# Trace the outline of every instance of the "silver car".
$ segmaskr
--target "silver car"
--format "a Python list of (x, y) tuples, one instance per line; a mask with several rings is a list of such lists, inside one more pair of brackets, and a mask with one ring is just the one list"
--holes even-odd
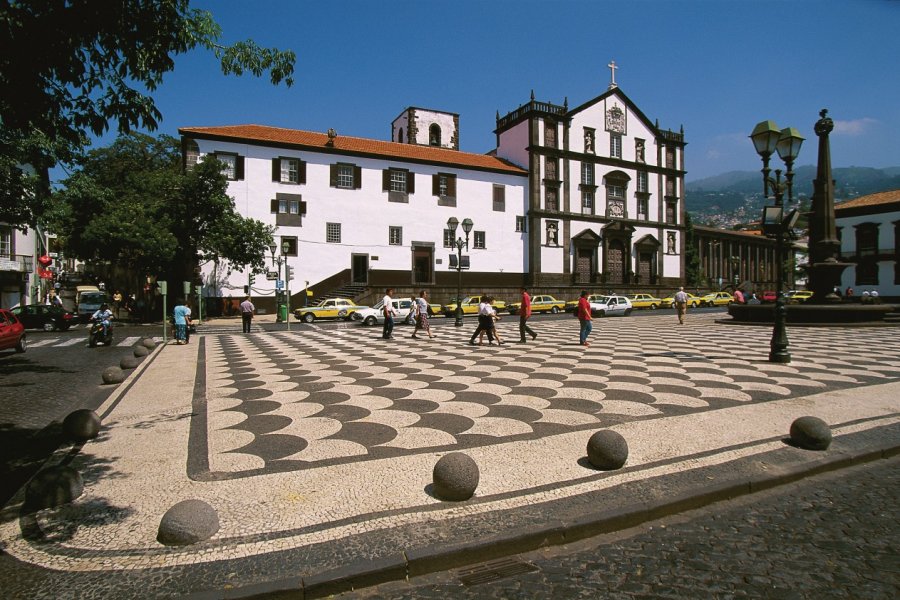
[[(371, 326), (384, 323), (383, 302), (380, 301), (372, 307), (359, 310), (354, 313), (354, 318), (359, 320), (360, 324)], [(395, 322), (403, 322), (409, 324), (414, 323), (412, 306), (413, 300), (408, 299), (391, 299), (395, 314), (394, 318)]]

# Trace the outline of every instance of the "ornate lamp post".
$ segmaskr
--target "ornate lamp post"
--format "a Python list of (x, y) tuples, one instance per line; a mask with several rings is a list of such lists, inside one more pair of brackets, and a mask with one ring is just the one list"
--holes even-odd
[[(286, 265), (286, 258), (281, 255), (275, 256), (278, 246), (273, 243), (268, 246), (271, 254), (272, 264), (277, 267), (278, 277), (278, 281), (283, 281), (282, 276), (282, 265)], [(276, 322), (288, 321), (289, 327), (289, 314), (282, 320), (282, 307), (287, 307), (281, 295), (287, 291), (285, 290), (279, 291), (276, 286), (275, 298), (276, 302)], [(288, 241), (283, 241), (281, 249), (283, 255), (290, 251), (290, 245)]]
[[(458, 280), (456, 304), (455, 317), (455, 326), (460, 328), (463, 324), (463, 310), (461, 304), (461, 274), (463, 267), (463, 257), (462, 252), (464, 248), (468, 250), (469, 236), (474, 224), (471, 219), (465, 218), (462, 222), (462, 227), (465, 234), (465, 239), (458, 237), (453, 244), (457, 250), (457, 256), (456, 267), (458, 274)], [(447, 220), (447, 227), (450, 231), (452, 237), (456, 236), (456, 232), (459, 225), (459, 221), (454, 216)]]
[[(786, 331), (786, 315), (787, 311), (783, 295), (785, 250), (790, 232), (799, 214), (795, 208), (785, 215), (783, 199), (785, 190), (788, 195), (788, 202), (792, 203), (792, 192), (793, 164), (798, 155), (804, 139), (795, 128), (780, 129), (771, 121), (764, 121), (757, 124), (750, 136), (755, 148), (763, 163), (764, 197), (774, 197), (774, 204), (764, 207), (762, 221), (763, 234), (776, 239), (776, 301), (773, 334), (770, 346), (769, 362), (788, 363), (792, 360), (787, 348), (789, 344)], [(770, 178), (769, 159), (775, 151), (786, 165), (785, 182), (781, 181), (781, 169), (775, 169), (775, 179)]]

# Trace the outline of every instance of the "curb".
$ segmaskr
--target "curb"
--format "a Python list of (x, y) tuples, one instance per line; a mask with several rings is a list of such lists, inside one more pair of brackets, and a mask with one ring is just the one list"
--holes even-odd
[[(374, 560), (361, 560), (339, 568), (306, 577), (297, 577), (236, 588), (188, 594), (189, 598), (282, 598), (305, 599), (320, 598), (390, 582), (458, 568), (529, 552), (545, 547), (560, 545), (631, 528), (652, 521), (786, 485), (809, 477), (900, 455), (900, 442), (875, 445), (866, 449), (843, 449), (788, 466), (777, 473), (761, 473), (737, 480), (707, 485), (696, 491), (685, 491), (672, 497), (634, 503), (625, 508), (617, 508), (586, 514), (566, 520), (550, 520), (541, 524), (515, 530), (474, 543), (441, 544), (400, 551), (396, 554)], [(795, 449), (808, 454), (814, 451)]]

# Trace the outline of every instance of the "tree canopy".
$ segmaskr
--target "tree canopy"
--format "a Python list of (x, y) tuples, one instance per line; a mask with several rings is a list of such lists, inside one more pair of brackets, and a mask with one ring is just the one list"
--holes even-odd
[(65, 181), (65, 189), (56, 194), (48, 214), (49, 224), (62, 240), (68, 256), (85, 260), (108, 260), (138, 274), (146, 273), (161, 274), (176, 281), (192, 280), (197, 261), (215, 260), (225, 266), (250, 267), (257, 271), (263, 270), (265, 253), (272, 240), (272, 228), (255, 219), (243, 218), (236, 212), (233, 199), (227, 195), (227, 181), (221, 170), (221, 163), (210, 157), (187, 171), (183, 171), (179, 141), (170, 136), (152, 137), (144, 134), (132, 133), (120, 137), (110, 146), (89, 151), (83, 161), (81, 168)]
[[(213, 52), (220, 61), (223, 73), (262, 75), (267, 72), (273, 84), (293, 85), (294, 52), (263, 48), (250, 40), (227, 46), (218, 43), (223, 31), (208, 12), (191, 8), (189, 0), (118, 0), (110, 3), (91, 0), (64, 0), (24, 1), (8, 0), (0, 5), (0, 85), (4, 90), (0, 102), (0, 220), (19, 225), (34, 225), (46, 206), (48, 187), (47, 170), (55, 164), (75, 162), (85, 147), (90, 134), (101, 135), (114, 123), (123, 134), (138, 126), (153, 131), (162, 117), (151, 95), (174, 66), (174, 57), (199, 47)], [(31, 165), (32, 173), (21, 165)]]

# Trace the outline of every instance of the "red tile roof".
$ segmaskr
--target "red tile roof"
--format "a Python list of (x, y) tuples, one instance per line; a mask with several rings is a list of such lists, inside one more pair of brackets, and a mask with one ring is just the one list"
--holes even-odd
[(470, 153), (447, 149), (337, 135), (331, 145), (327, 134), (259, 125), (242, 125), (211, 127), (189, 127), (179, 128), (179, 132), (183, 135), (218, 139), (277, 146), (303, 147), (312, 150), (342, 154), (361, 154), (379, 157), (440, 164), (450, 166), (503, 172), (516, 175), (527, 175), (527, 171), (509, 162), (494, 156)]
[(892, 191), (881, 192), (860, 197), (840, 203), (835, 205), (835, 210), (872, 206), (895, 203), (900, 203), (900, 190), (890, 190)]

